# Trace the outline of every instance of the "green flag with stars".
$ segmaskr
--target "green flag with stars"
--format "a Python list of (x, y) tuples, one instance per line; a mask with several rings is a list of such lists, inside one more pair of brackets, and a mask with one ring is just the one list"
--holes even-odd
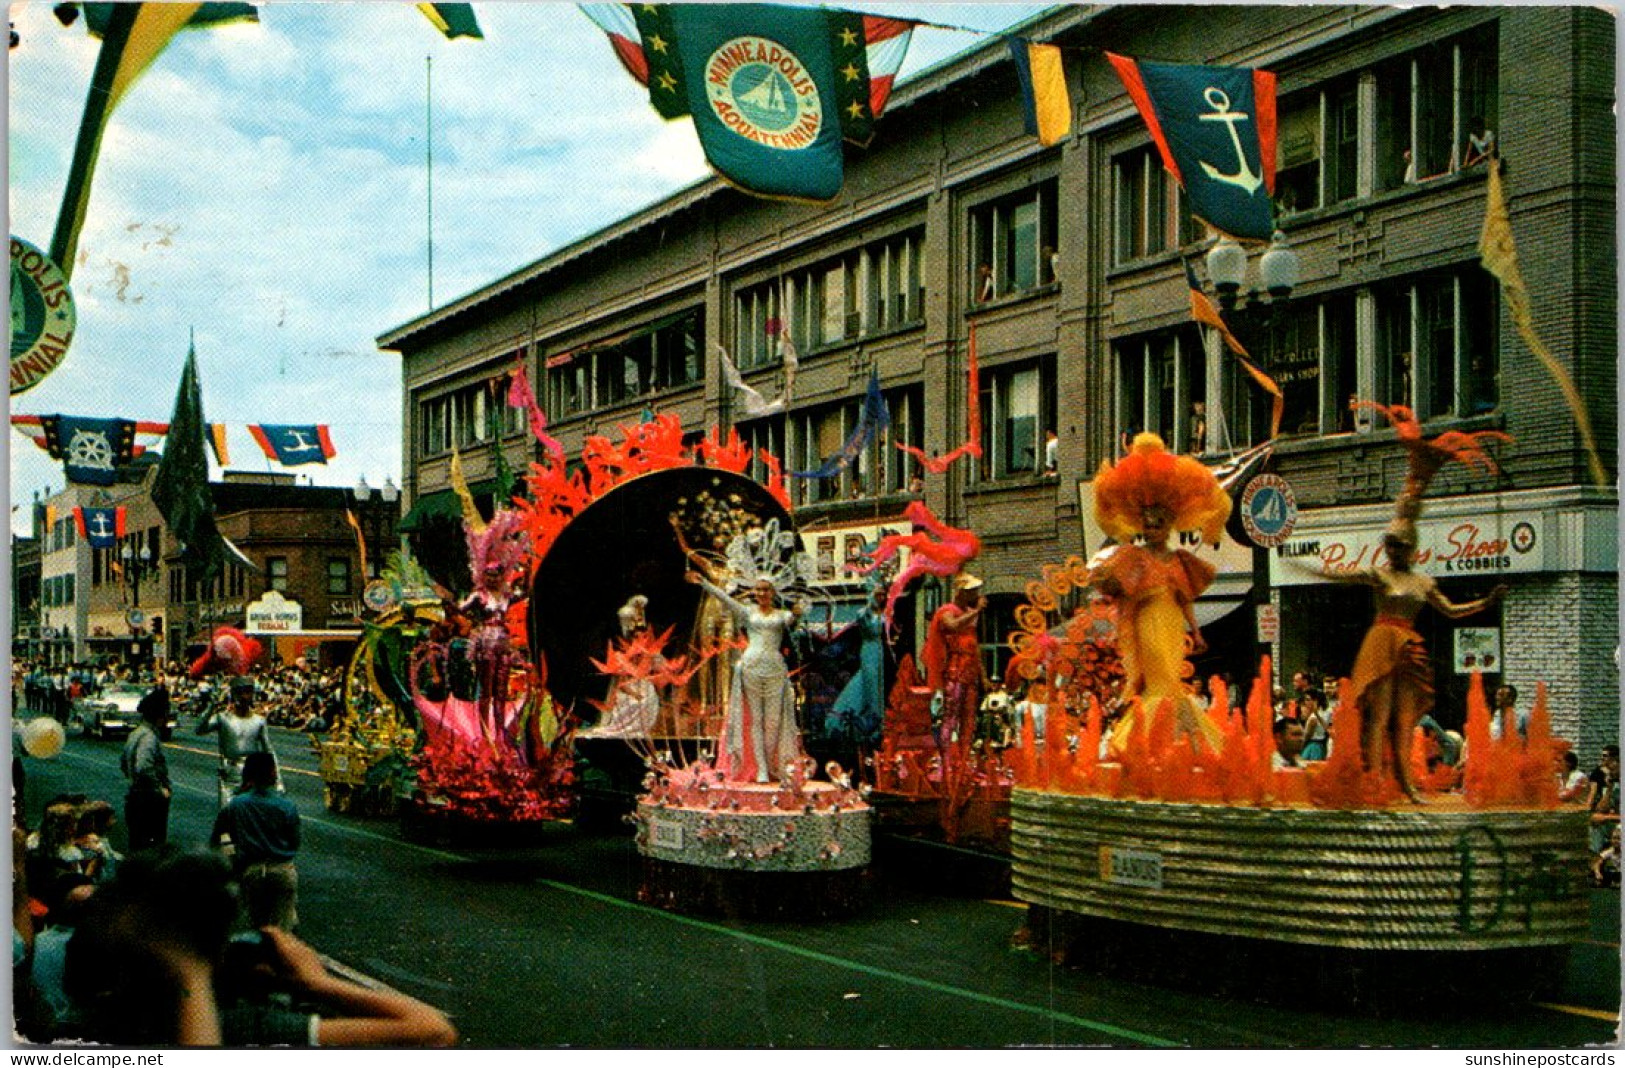
[(864, 16), (850, 12), (732, 3), (722, 4), (634, 5), (652, 106), (666, 119), (691, 116), (709, 162), (724, 179), (745, 191), (762, 196), (822, 202), (839, 195), (843, 177), (843, 139), (867, 143), (874, 127)]

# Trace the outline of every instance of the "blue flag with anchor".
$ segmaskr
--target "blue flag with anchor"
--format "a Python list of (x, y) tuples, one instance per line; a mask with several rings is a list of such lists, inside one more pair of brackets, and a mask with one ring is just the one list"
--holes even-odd
[(890, 424), (889, 409), (881, 392), (877, 372), (872, 370), (858, 423), (841, 448), (829, 457), (814, 471), (788, 472), (794, 478), (825, 478), (832, 477), (851, 465), (876, 437), (886, 435)]
[(40, 419), (47, 450), (52, 457), (63, 461), (67, 481), (74, 483), (106, 486), (116, 483), (117, 468), (131, 459), (134, 451), (136, 423), (130, 420), (48, 415)]
[(1248, 68), (1154, 63), (1106, 53), (1151, 132), (1166, 168), (1186, 190), (1192, 213), (1220, 231), (1240, 239), (1268, 240), (1273, 233), (1277, 123), (1274, 73)]

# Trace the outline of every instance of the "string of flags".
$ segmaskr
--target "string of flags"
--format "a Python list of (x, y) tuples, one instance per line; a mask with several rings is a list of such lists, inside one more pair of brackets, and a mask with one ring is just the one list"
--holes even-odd
[[(13, 414), (10, 421), (51, 457), (63, 462), (68, 483), (106, 486), (116, 483), (118, 468), (141, 456), (150, 446), (136, 440), (138, 434), (160, 439), (169, 433), (171, 424), (118, 418), (102, 418), (54, 414)], [(326, 462), (337, 455), (328, 424), (250, 424), (246, 427), (267, 459), (287, 467)], [(222, 468), (230, 464), (226, 423), (204, 423), (203, 439)]]

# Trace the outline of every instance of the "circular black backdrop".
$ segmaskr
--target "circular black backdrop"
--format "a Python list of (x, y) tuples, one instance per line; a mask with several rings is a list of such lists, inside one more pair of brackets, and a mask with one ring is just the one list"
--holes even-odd
[(689, 635), (703, 591), (684, 579), (688, 565), (668, 519), (679, 507), (678, 502), (708, 490), (713, 498), (739, 497), (739, 507), (765, 522), (776, 517), (782, 529), (793, 529), (789, 514), (762, 485), (743, 475), (700, 466), (654, 471), (620, 484), (587, 507), (564, 528), (535, 572), (530, 600), (528, 629), (533, 659), (547, 666), (547, 689), (561, 709), (581, 705), (588, 697), (601, 698), (608, 684), (588, 658), (602, 659), (611, 640), (620, 635), (616, 611), (634, 594), (648, 596), (647, 619), (656, 635), (671, 626), (673, 650)]

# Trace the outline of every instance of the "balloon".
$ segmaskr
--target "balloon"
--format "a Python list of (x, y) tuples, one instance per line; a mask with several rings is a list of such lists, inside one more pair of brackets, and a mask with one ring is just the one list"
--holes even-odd
[(63, 726), (55, 719), (48, 717), (37, 717), (27, 722), (22, 729), (22, 742), (24, 750), (31, 756), (38, 759), (49, 759), (61, 752), (65, 745), (66, 735)]

